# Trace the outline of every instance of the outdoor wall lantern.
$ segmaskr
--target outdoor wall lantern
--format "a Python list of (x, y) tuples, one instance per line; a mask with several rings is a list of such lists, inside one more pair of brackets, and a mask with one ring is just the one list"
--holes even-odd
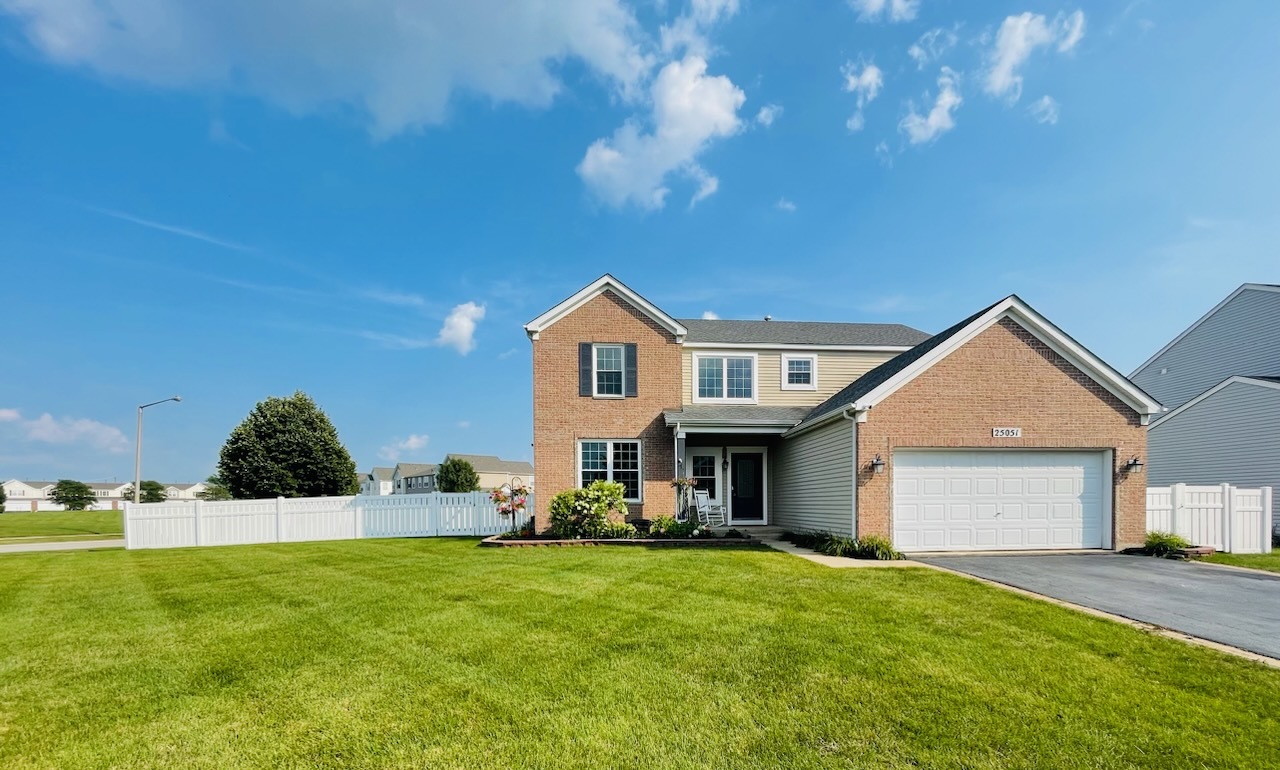
[(727, 458), (727, 446), (722, 449), (722, 471), (727, 473), (729, 469), (729, 462)]
[(873, 473), (880, 474), (884, 472), (886, 465), (880, 454), (877, 454), (869, 465)]
[(1140, 472), (1144, 466), (1144, 464), (1139, 457), (1135, 455), (1124, 465), (1124, 470), (1129, 473), (1133, 473)]

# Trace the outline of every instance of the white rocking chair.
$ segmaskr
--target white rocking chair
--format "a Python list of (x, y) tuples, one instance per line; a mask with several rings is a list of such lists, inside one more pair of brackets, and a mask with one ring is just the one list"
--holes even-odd
[(713, 528), (727, 526), (727, 513), (724, 505), (711, 503), (709, 496), (709, 492), (705, 490), (695, 490), (693, 494), (699, 523), (704, 526)]

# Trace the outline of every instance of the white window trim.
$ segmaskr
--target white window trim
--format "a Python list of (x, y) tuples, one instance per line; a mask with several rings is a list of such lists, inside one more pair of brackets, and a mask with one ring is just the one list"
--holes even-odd
[[(598, 399), (625, 399), (626, 387), (626, 349), (623, 343), (593, 343), (592, 348), (592, 397)], [(597, 370), (598, 360), (597, 350), (601, 348), (617, 348), (620, 352), (620, 358), (622, 365), (620, 372), (622, 376), (622, 392), (618, 394), (601, 394), (598, 390), (599, 382)]]
[[(757, 404), (759, 395), (759, 369), (758, 354), (736, 351), (696, 353), (692, 353), (691, 388), (692, 403), (727, 404)], [(723, 392), (727, 392), (728, 386), (727, 358), (748, 358), (752, 360), (752, 397), (748, 399), (723, 397), (717, 398), (704, 398), (699, 395), (699, 361), (705, 358), (717, 358), (722, 359), (722, 380)]]
[[(784, 390), (799, 391), (817, 391), (818, 364), (816, 355), (782, 354), (781, 359), (780, 389)], [(811, 381), (809, 385), (797, 384), (788, 383), (788, 363), (793, 360), (808, 360), (810, 364), (810, 375)]]
[(606, 443), (606, 466), (607, 480), (613, 481), (613, 443), (633, 443), (637, 445), (638, 482), (637, 486), (639, 497), (635, 498), (623, 498), (626, 503), (643, 504), (644, 484), (644, 455), (643, 440), (639, 438), (582, 438), (577, 441), (576, 450), (576, 483), (581, 486), (583, 473), (582, 460), (582, 443)]

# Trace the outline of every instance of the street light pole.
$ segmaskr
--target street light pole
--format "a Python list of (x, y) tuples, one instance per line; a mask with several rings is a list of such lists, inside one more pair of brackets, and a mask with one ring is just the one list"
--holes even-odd
[(141, 463), (143, 416), (143, 410), (148, 407), (171, 401), (176, 402), (181, 402), (182, 398), (177, 395), (169, 398), (146, 404), (137, 407), (137, 421), (135, 455), (135, 479), (133, 487), (133, 498), (132, 502), (136, 504), (140, 502)]

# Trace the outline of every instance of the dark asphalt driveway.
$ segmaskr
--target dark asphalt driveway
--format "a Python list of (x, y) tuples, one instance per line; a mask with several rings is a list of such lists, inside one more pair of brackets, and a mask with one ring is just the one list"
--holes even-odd
[(1206, 564), (1107, 553), (1083, 554), (932, 556), (915, 560), (943, 567), (1103, 611), (1280, 659), (1280, 575), (1229, 569)]

